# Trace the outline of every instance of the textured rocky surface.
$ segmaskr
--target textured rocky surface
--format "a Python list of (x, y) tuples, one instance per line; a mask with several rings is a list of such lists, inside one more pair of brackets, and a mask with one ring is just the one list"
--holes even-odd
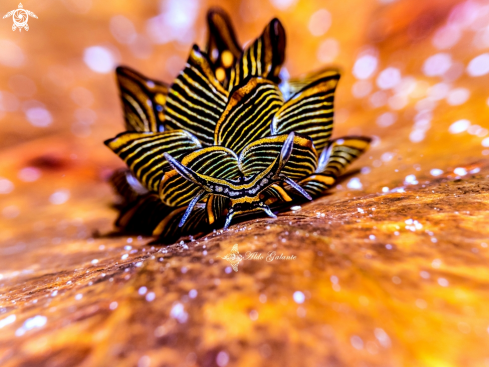
[[(194, 3), (199, 14), (188, 28), (197, 31), (191, 40), (159, 44), (145, 22), (159, 12), (157, 5), (107, 2), (79, 8), (87, 2), (46, 2), (27, 7), (38, 15), (27, 32), (10, 33), (10, 23), (1, 34), (2, 47), (18, 47), (22, 59), (0, 53), (1, 124), (0, 181), (0, 365), (5, 366), (415, 366), (489, 366), (489, 193), (487, 75), (472, 61), (488, 49), (487, 33), (489, 8), (481, 2), (432, 1), (422, 5), (409, 0), (400, 0), (387, 4), (375, 1), (326, 4), (332, 23), (324, 34), (318, 25), (326, 22), (321, 2), (299, 2), (281, 10), (273, 6), (287, 1), (224, 3), (235, 17), (241, 42), (254, 37), (274, 14), (282, 19), (288, 34), (288, 70), (293, 75), (319, 67), (326, 59), (343, 66), (346, 74), (338, 89), (335, 137), (354, 133), (376, 136), (374, 147), (352, 167), (352, 173), (327, 196), (292, 210), (288, 207), (275, 219), (261, 217), (233, 225), (229, 229), (161, 247), (151, 238), (113, 232), (114, 211), (109, 207), (115, 199), (104, 179), (121, 164), (100, 142), (121, 129), (122, 121), (113, 75), (93, 72), (83, 55), (88, 47), (101, 46), (127, 64), (168, 81), (182, 63), (193, 39), (203, 40), (203, 17), (211, 2)], [(121, 14), (132, 22), (139, 44), (118, 42), (113, 17)], [(357, 79), (352, 71), (362, 55), (371, 55), (378, 65), (366, 79)], [(235, 273), (224, 258), (237, 243), (241, 255), (255, 254), (240, 263)], [(32, 108), (47, 109), (52, 119), (33, 113)], [(433, 72), (426, 60), (435, 55), (439, 55)], [(290, 259), (266, 260), (271, 251)], [(48, 38), (59, 25), (67, 30)], [(171, 1), (162, 3), (162, 9), (171, 9)]]

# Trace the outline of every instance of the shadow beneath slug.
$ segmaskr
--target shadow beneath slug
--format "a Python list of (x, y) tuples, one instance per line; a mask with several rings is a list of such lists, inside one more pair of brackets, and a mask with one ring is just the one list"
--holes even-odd
[[(223, 219), (206, 228), (200, 228), (200, 232), (185, 234), (179, 234), (169, 237), (158, 237), (153, 239), (149, 239), (147, 245), (154, 246), (166, 246), (174, 244), (180, 241), (188, 242), (193, 239), (197, 239), (213, 233), (213, 231), (222, 229), (224, 225), (224, 219)], [(136, 236), (153, 237), (152, 233), (134, 230), (116, 229), (107, 233), (101, 234), (97, 230), (93, 232), (92, 237), (101, 239), (106, 238), (120, 238), (130, 236)], [(274, 214), (278, 214), (290, 211), (291, 206), (302, 205), (312, 202), (299, 195), (291, 195), (294, 201), (271, 204), (270, 207)], [(233, 225), (240, 224), (255, 219), (273, 219), (264, 212), (252, 212), (233, 217)], [(342, 176), (338, 177), (333, 187), (346, 181), (360, 172), (360, 168), (348, 172)], [(331, 192), (328, 192), (314, 199), (334, 194)]]

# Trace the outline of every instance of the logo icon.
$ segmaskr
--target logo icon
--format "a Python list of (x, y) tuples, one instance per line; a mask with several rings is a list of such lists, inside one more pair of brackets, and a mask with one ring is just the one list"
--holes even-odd
[(29, 15), (37, 19), (38, 18), (33, 12), (23, 9), (23, 5), (19, 2), (18, 8), (9, 12), (5, 15), (3, 17), (4, 19), (11, 16), (13, 17), (13, 23), (12, 30), (15, 31), (18, 27), (19, 31), (21, 31), (23, 27), (27, 32), (29, 28), (29, 27), (27, 23), (28, 21)]
[(220, 258), (227, 260), (230, 264), (234, 271), (237, 272), (239, 263), (245, 258), (239, 253), (238, 248), (238, 244), (235, 244), (232, 248), (230, 253)]

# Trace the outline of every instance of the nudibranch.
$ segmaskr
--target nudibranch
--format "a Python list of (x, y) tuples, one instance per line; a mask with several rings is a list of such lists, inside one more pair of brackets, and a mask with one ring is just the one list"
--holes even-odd
[(278, 19), (273, 19), (258, 38), (243, 50), (237, 41), (229, 16), (222, 9), (211, 9), (208, 14), (209, 35), (205, 51), (194, 45), (185, 66), (172, 85), (151, 79), (127, 67), (118, 67), (116, 72), (127, 130), (104, 143), (125, 162), (128, 168), (116, 171), (110, 180), (123, 200), (116, 225), (127, 231), (164, 237), (168, 239), (222, 227), (227, 228), (234, 217), (255, 212), (261, 212), (276, 217), (269, 205), (294, 200), (300, 197), (310, 200), (321, 195), (333, 186), (348, 165), (367, 149), (371, 141), (369, 137), (349, 136), (331, 140), (334, 112), (334, 95), (340, 76), (338, 69), (328, 68), (297, 79), (282, 80), (280, 71), (285, 59), (285, 30)]

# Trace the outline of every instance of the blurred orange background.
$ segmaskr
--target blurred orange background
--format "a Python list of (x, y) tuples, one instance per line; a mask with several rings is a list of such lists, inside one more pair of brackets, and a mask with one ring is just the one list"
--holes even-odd
[[(113, 70), (119, 64), (128, 65), (151, 77), (170, 83), (182, 68), (193, 42), (204, 46), (206, 34), (205, 13), (213, 5), (222, 6), (232, 14), (240, 42), (244, 44), (257, 36), (272, 17), (281, 18), (287, 32), (287, 56), (284, 74), (294, 76), (329, 65), (339, 66), (344, 71), (336, 99), (335, 137), (345, 134), (364, 134), (378, 137), (377, 146), (372, 152), (376, 165), (388, 164), (398, 153), (409, 163), (417, 163), (408, 153), (412, 150), (430, 155), (430, 161), (444, 160), (448, 152), (462, 163), (464, 157), (483, 158), (489, 154), (488, 125), (484, 117), (489, 107), (486, 83), (489, 56), (486, 52), (489, 45), (489, 10), (484, 2), (447, 0), (419, 3), (407, 0), (331, 1), (300, 1), (286, 0), (254, 1), (203, 1), (119, 2), (65, 1), (24, 2), (24, 7), (38, 15), (39, 19), (29, 18), (29, 31), (11, 31), (12, 17), (2, 19), (0, 53), (0, 119), (1, 150), (12, 149), (16, 152), (33, 150), (14, 150), (21, 145), (58, 137), (69, 146), (68, 151), (57, 151), (56, 144), (50, 144), (35, 154), (68, 161), (71, 165), (88, 158), (98, 168), (119, 165), (117, 160), (100, 142), (122, 130), (122, 117)], [(17, 172), (3, 173), (5, 191), (24, 183)], [(18, 4), (3, 2), (2, 12), (16, 9)], [(452, 135), (448, 127), (459, 121), (458, 129), (463, 131)], [(23, 173), (36, 176), (42, 174), (33, 167)], [(29, 162), (18, 161), (17, 170), (22, 170)], [(406, 147), (406, 152), (398, 152), (400, 142)], [(455, 153), (451, 150), (454, 143), (461, 147)], [(423, 169), (446, 168), (435, 164)], [(63, 184), (59, 181), (52, 187), (62, 189)]]

